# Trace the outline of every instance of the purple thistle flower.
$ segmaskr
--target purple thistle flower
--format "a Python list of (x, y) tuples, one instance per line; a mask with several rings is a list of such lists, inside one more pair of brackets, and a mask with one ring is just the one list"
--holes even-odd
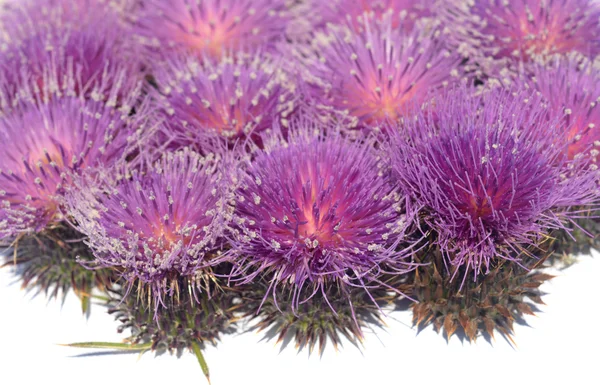
[(285, 32), (288, 20), (286, 0), (208, 0), (200, 1), (178, 0), (145, 0), (140, 8), (138, 17), (135, 21), (136, 29), (142, 44), (166, 54), (172, 51), (194, 53), (200, 56), (208, 56), (219, 59), (223, 54), (238, 50), (251, 51), (261, 48), (267, 49), (273, 48), (275, 43), (281, 40)]
[(598, 104), (600, 97), (600, 71), (594, 68), (590, 61), (575, 57), (556, 57), (547, 65), (538, 64), (528, 68), (529, 71), (522, 73), (517, 83), (524, 87), (528, 87), (540, 93), (548, 102), (550, 110), (563, 118), (564, 132), (558, 137), (565, 140), (569, 145), (564, 151), (570, 160), (579, 155), (585, 155), (590, 162), (595, 162), (599, 153), (600, 141), (600, 108)]
[(203, 269), (218, 250), (216, 243), (223, 229), (227, 213), (222, 192), (222, 157), (218, 154), (208, 154), (204, 157), (186, 148), (180, 151), (167, 153), (143, 174), (133, 171), (131, 178), (99, 185), (83, 183), (81, 188), (69, 195), (69, 212), (75, 219), (79, 230), (90, 238), (88, 243), (94, 254), (98, 265), (118, 269), (131, 286), (139, 280), (148, 288), (149, 296), (156, 308), (161, 304), (165, 295), (173, 295), (177, 289), (172, 284), (181, 276), (190, 278), (190, 287), (201, 290), (204, 280)]
[(564, 0), (560, 1), (528, 0), (503, 1), (499, 0), (475, 0), (468, 2), (454, 0), (447, 3), (446, 9), (443, 13), (456, 43), (461, 46), (460, 50), (482, 66), (484, 71), (495, 72), (508, 66), (512, 67), (517, 60), (525, 62), (543, 60), (552, 54), (565, 54), (571, 52), (578, 52), (590, 57), (600, 54), (600, 4), (591, 0)]
[(428, 32), (417, 30), (410, 33), (400, 30), (393, 30), (390, 20), (375, 23), (372, 18), (364, 23), (364, 30), (360, 31), (330, 28), (330, 35), (327, 39), (319, 38), (314, 41), (314, 54), (304, 60), (304, 75), (311, 86), (311, 95), (317, 104), (329, 107), (350, 116), (359, 127), (367, 127), (379, 124), (388, 120), (398, 120), (404, 115), (408, 106), (423, 102), (430, 90), (443, 87), (452, 82), (459, 76), (458, 67), (461, 58), (453, 55), (444, 47), (444, 39), (439, 29)]
[(333, 132), (324, 135), (321, 127), (305, 120), (293, 120), (286, 141), (279, 134), (264, 140), (265, 148), (258, 150), (243, 164), (236, 196), (236, 204), (231, 245), (237, 267), (232, 275), (241, 275), (240, 282), (251, 282), (259, 276), (272, 277), (271, 289), (276, 296), (278, 284), (291, 284), (293, 308), (299, 304), (301, 293), (315, 294), (319, 289), (324, 296), (327, 285), (340, 285), (342, 293), (346, 285), (364, 287), (386, 286), (380, 280), (382, 273), (402, 274), (411, 268), (407, 259), (412, 253), (412, 246), (404, 248), (400, 243), (407, 242), (412, 217), (406, 210), (407, 203), (389, 174), (382, 160), (375, 152), (369, 139), (364, 143), (352, 142)]
[(142, 78), (142, 68), (129, 31), (120, 12), (125, 7), (110, 7), (103, 2), (92, 0), (87, 1), (65, 0), (28, 0), (12, 4), (0, 17), (0, 75), (5, 87), (11, 86), (16, 87), (19, 83), (24, 72), (42, 89), (53, 85), (43, 84), (44, 74), (50, 67), (62, 84), (64, 77), (82, 88), (74, 90), (83, 93), (104, 83), (104, 92), (110, 92), (113, 82), (117, 81), (115, 74), (118, 70), (127, 72), (127, 77), (132, 79), (132, 85)]
[(497, 89), (492, 92), (475, 95), (474, 88), (462, 87), (453, 89), (436, 99), (412, 119), (407, 119), (401, 130), (391, 130), (395, 133), (388, 149), (393, 160), (393, 168), (399, 181), (422, 209), (426, 226), (432, 230), (452, 274), (456, 275), (460, 268), (475, 275), (488, 272), (493, 263), (501, 259), (517, 261), (524, 255), (528, 255), (527, 246), (534, 244), (550, 229), (566, 229), (566, 222), (578, 216), (580, 212), (568, 212), (571, 206), (589, 206), (598, 202), (596, 183), (598, 179), (597, 167), (589, 167), (579, 162), (566, 163), (560, 152), (565, 148), (553, 142), (562, 129), (558, 119), (550, 119), (540, 96), (523, 92)]
[(394, 29), (399, 27), (407, 31), (412, 30), (416, 23), (425, 18), (430, 18), (435, 14), (433, 12), (435, 0), (341, 0), (323, 1), (315, 0), (309, 5), (313, 8), (315, 17), (318, 22), (313, 24), (320, 25), (324, 25), (329, 23), (336, 24), (351, 23), (355, 28), (359, 28), (364, 21), (365, 13), (373, 17), (377, 20), (382, 20), (387, 17), (390, 17)]
[[(73, 88), (66, 88), (63, 93), (51, 93), (47, 90), (40, 90), (34, 85), (25, 83), (19, 88), (20, 102), (0, 112), (0, 142), (8, 144), (0, 156), (0, 239), (12, 237), (25, 232), (38, 231), (63, 219), (60, 199), (71, 186), (72, 177), (101, 166), (108, 167), (134, 154), (135, 148), (150, 131), (146, 131), (144, 125), (148, 117), (146, 109), (147, 104), (141, 96), (141, 83), (134, 90), (128, 89), (126, 97), (121, 96), (122, 77), (113, 86), (106, 101), (102, 97), (85, 99), (82, 95), (76, 96)], [(44, 83), (50, 84), (58, 82), (56, 75), (52, 78), (43, 76)], [(134, 106), (137, 110), (136, 115), (130, 116)]]
[(206, 59), (201, 61), (195, 57), (186, 56), (170, 63), (170, 65), (155, 74), (159, 90), (156, 95), (166, 116), (165, 135), (180, 145), (192, 145), (205, 136), (219, 136), (230, 139), (235, 139), (253, 133), (258, 133), (270, 127), (277, 121), (284, 121), (293, 108), (292, 94), (284, 88), (285, 76), (278, 62), (263, 54), (257, 54), (252, 56), (240, 55), (233, 57), (224, 57), (218, 64)]

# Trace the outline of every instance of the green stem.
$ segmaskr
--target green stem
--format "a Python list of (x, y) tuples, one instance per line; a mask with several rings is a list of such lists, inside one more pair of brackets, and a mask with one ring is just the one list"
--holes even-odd
[(209, 369), (201, 350), (200, 347), (196, 341), (192, 342), (192, 349), (197, 358), (201, 368), (209, 384), (210, 384), (210, 380)]

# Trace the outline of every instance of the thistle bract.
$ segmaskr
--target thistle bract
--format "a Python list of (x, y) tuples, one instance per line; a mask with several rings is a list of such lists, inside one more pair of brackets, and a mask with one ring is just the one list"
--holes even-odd
[(553, 277), (537, 269), (531, 272), (539, 263), (529, 264), (525, 268), (512, 263), (500, 263), (478, 282), (465, 282), (464, 287), (445, 269), (442, 255), (434, 246), (423, 254), (421, 262), (429, 262), (416, 268), (412, 280), (412, 288), (406, 291), (418, 301), (410, 304), (413, 314), (413, 324), (421, 328), (432, 324), (439, 334), (443, 331), (448, 341), (458, 329), (472, 342), (482, 335), (486, 338), (493, 338), (496, 331), (513, 344), (514, 323), (525, 324), (525, 315), (534, 315), (538, 310), (537, 305), (544, 305), (542, 298), (544, 294), (538, 287)]
[(179, 60), (172, 62), (162, 70), (156, 73), (156, 81), (160, 90), (158, 96), (166, 117), (165, 136), (180, 145), (195, 145), (201, 138), (209, 136), (219, 136), (232, 140), (248, 135), (258, 133), (270, 127), (280, 119), (284, 119), (293, 107), (290, 94), (282, 84), (285, 80), (285, 76), (279, 66), (279, 62), (274, 61), (267, 55), (257, 54), (252, 56), (240, 55), (233, 57), (225, 57), (216, 64), (211, 60), (200, 60), (192, 56), (186, 56)]
[(238, 294), (229, 289), (217, 290), (210, 294), (206, 292), (202, 294), (200, 304), (196, 303), (195, 298), (189, 298), (188, 290), (183, 290), (179, 298), (175, 296), (169, 298), (157, 319), (149, 307), (142, 299), (129, 295), (123, 290), (111, 293), (111, 298), (108, 304), (109, 310), (121, 324), (118, 329), (119, 334), (127, 330), (131, 334), (125, 340), (133, 346), (150, 343), (152, 348), (158, 354), (167, 351), (180, 355), (184, 350), (192, 350), (194, 345), (216, 344), (221, 334), (230, 333), (235, 330), (234, 321), (234, 309)]
[(427, 32), (419, 30), (408, 32), (393, 29), (389, 18), (382, 22), (376, 22), (368, 18), (362, 30), (350, 29), (330, 28), (328, 39), (314, 39), (315, 52), (304, 60), (303, 69), (310, 86), (310, 94), (316, 104), (330, 107), (350, 117), (359, 128), (376, 126), (387, 120), (397, 121), (404, 115), (411, 104), (423, 102), (430, 90), (444, 87), (457, 78), (459, 74), (457, 68), (461, 58), (451, 54), (445, 47), (443, 33), (437, 28)]
[(218, 247), (216, 243), (223, 229), (225, 219), (221, 181), (222, 175), (221, 156), (212, 153), (204, 156), (185, 149), (164, 156), (144, 173), (133, 171), (131, 178), (122, 180), (114, 185), (82, 187), (70, 196), (70, 212), (78, 224), (79, 230), (89, 237), (89, 244), (95, 256), (98, 265), (117, 268), (131, 286), (139, 281), (157, 309), (164, 297), (172, 294), (180, 289), (176, 285), (179, 276), (186, 277), (194, 289), (200, 289), (211, 278), (205, 268)]
[(323, 291), (326, 284), (368, 287), (380, 283), (379, 278), (386, 269), (400, 275), (408, 269), (411, 249), (402, 247), (411, 220), (406, 210), (404, 197), (390, 178), (388, 171), (369, 143), (354, 143), (333, 132), (326, 135), (314, 132), (319, 127), (304, 121), (297, 121), (292, 124), (288, 140), (278, 139), (265, 140), (265, 149), (256, 151), (250, 160), (243, 164), (237, 192), (232, 247), (238, 267), (236, 272), (243, 275), (242, 281), (249, 282), (262, 273), (273, 273), (272, 286), (285, 282), (293, 286), (294, 296), (293, 307), (297, 306), (302, 289), (306, 286), (308, 292)]
[[(62, 221), (60, 199), (71, 186), (72, 177), (98, 167), (110, 167), (134, 154), (136, 146), (143, 142), (145, 121), (148, 117), (144, 107), (143, 98), (139, 99), (141, 85), (127, 92), (127, 98), (121, 98), (117, 107), (117, 98), (121, 90), (121, 81), (112, 86), (106, 101), (102, 97), (89, 99), (76, 95), (72, 87), (64, 93), (51, 93), (47, 90), (41, 91), (34, 85), (25, 83), (20, 86), (21, 101), (9, 110), (4, 111), (0, 124), (0, 136), (2, 143), (10, 143), (0, 157), (0, 238), (10, 237), (26, 232), (39, 231), (51, 223)], [(138, 109), (138, 115), (132, 116), (131, 111), (134, 106)], [(58, 78), (43, 77), (53, 83)]]
[[(488, 272), (492, 264), (502, 259), (516, 261), (529, 254), (523, 248), (535, 243), (550, 229), (563, 228), (571, 216), (576, 217), (578, 212), (569, 212), (569, 207), (592, 205), (598, 201), (596, 184), (598, 175), (595, 167), (560, 160), (563, 146), (556, 146), (555, 139), (561, 131), (560, 121), (549, 117), (540, 98), (527, 93), (498, 90), (477, 96), (471, 87), (459, 87), (441, 96), (398, 129), (389, 148), (396, 176), (423, 211), (425, 223), (436, 235), (436, 241), (453, 271), (462, 265), (475, 276)], [(567, 168), (574, 172), (562, 172)]]
[(88, 313), (90, 309), (92, 290), (96, 289), (107, 290), (117, 278), (115, 272), (109, 269), (88, 269), (78, 262), (81, 261), (91, 261), (93, 257), (92, 253), (82, 239), (82, 235), (66, 224), (61, 224), (45, 230), (19, 239), (12, 243), (12, 248), (6, 257), (6, 261), (1, 267), (15, 266), (15, 275), (20, 278), (22, 288), (38, 293), (43, 293), (49, 298), (57, 298), (61, 296), (63, 301), (67, 295), (71, 290), (81, 299), (83, 313)]
[(338, 285), (328, 285), (324, 292), (319, 292), (311, 296), (309, 301), (305, 301), (298, 306), (294, 306), (295, 290), (292, 284), (279, 288), (276, 298), (269, 295), (270, 285), (267, 278), (244, 287), (241, 293), (243, 309), (248, 317), (259, 320), (254, 328), (277, 337), (277, 343), (289, 338), (294, 338), (298, 350), (307, 348), (310, 354), (316, 346), (322, 355), (327, 344), (332, 344), (336, 351), (342, 343), (342, 335), (355, 345), (363, 342), (363, 330), (370, 328), (382, 328), (384, 325), (382, 308), (391, 304), (396, 297), (391, 288), (398, 290), (410, 289), (403, 281), (404, 276), (392, 276), (384, 279), (385, 285), (366, 291), (359, 287), (347, 287), (342, 291)]
[[(175, 295), (165, 298), (165, 306), (154, 312), (144, 298), (131, 296), (126, 288), (121, 287), (109, 291), (106, 305), (109, 313), (113, 315), (120, 324), (118, 328), (119, 333), (127, 332), (128, 334), (123, 343), (103, 342), (90, 342), (69, 344), (69, 346), (81, 348), (101, 348), (119, 351), (140, 351), (142, 354), (150, 350), (159, 355), (167, 352), (179, 356), (186, 350), (193, 352), (196, 356), (203, 372), (210, 383), (209, 368), (202, 351), (207, 345), (216, 345), (222, 335), (236, 332), (237, 310), (239, 306), (239, 293), (228, 288), (220, 289), (218, 283), (211, 284), (212, 289), (199, 293), (183, 290)], [(181, 279), (175, 286), (184, 286), (188, 284), (185, 279)]]
[(218, 59), (225, 53), (241, 50), (252, 51), (258, 48), (272, 49), (277, 41), (281, 40), (285, 32), (288, 20), (286, 0), (211, 0), (191, 2), (184, 0), (149, 0), (144, 3), (135, 22), (140, 41), (158, 53), (160, 57), (171, 52), (189, 52)]

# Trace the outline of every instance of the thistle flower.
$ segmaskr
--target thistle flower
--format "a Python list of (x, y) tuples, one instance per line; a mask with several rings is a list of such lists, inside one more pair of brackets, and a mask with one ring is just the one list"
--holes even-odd
[(237, 265), (232, 275), (240, 274), (242, 283), (250, 282), (265, 274), (272, 274), (271, 291), (277, 296), (277, 285), (290, 285), (293, 295), (291, 302), (293, 309), (299, 308), (302, 293), (325, 294), (329, 285), (338, 285), (343, 293), (356, 286), (368, 289), (383, 284), (380, 278), (384, 271), (401, 274), (410, 268), (411, 245), (405, 248), (402, 242), (408, 242), (411, 216), (405, 208), (407, 204), (390, 177), (382, 160), (375, 154), (371, 143), (354, 143), (335, 133), (315, 133), (324, 128), (303, 119), (292, 122), (287, 142), (278, 135), (265, 140), (265, 148), (257, 151), (243, 164), (236, 196), (235, 218), (233, 224), (232, 252)]
[(407, 107), (415, 103), (422, 103), (430, 90), (444, 87), (457, 78), (459, 74), (457, 69), (460, 58), (451, 54), (445, 47), (444, 36), (438, 28), (430, 32), (417, 30), (410, 33), (393, 29), (389, 18), (382, 22), (376, 22), (370, 17), (364, 24), (364, 30), (342, 30), (331, 27), (329, 39), (314, 39), (313, 54), (303, 60), (305, 75), (311, 87), (311, 95), (317, 104), (332, 108), (350, 116), (360, 128), (378, 125), (386, 120), (399, 120), (407, 112)]
[[(0, 238), (11, 238), (20, 234), (40, 231), (50, 225), (63, 220), (61, 197), (71, 188), (73, 176), (83, 174), (98, 167), (109, 167), (133, 155), (136, 147), (150, 131), (144, 126), (148, 120), (147, 105), (140, 96), (141, 85), (121, 98), (117, 108), (117, 99), (121, 92), (122, 79), (112, 86), (107, 100), (101, 97), (87, 99), (80, 95), (76, 96), (72, 87), (61, 94), (52, 94), (47, 90), (38, 90), (35, 85), (25, 83), (20, 86), (21, 101), (12, 108), (3, 112), (0, 121), (0, 142), (12, 144), (5, 147), (0, 157)], [(58, 81), (56, 76), (42, 78), (49, 83)], [(130, 115), (133, 107), (137, 109), (137, 115)]]
[(163, 52), (189, 52), (218, 59), (225, 53), (233, 51), (253, 51), (259, 48), (270, 49), (284, 36), (288, 20), (286, 0), (210, 0), (191, 2), (184, 0), (146, 0), (139, 11), (139, 15), (135, 21), (137, 33), (142, 44)]
[(544, 61), (550, 55), (577, 52), (593, 58), (600, 53), (600, 6), (593, 0), (570, 0), (556, 1), (534, 0), (500, 1), (476, 0), (468, 2), (454, 1), (448, 2), (443, 13), (455, 42), (467, 57), (474, 58), (487, 72), (495, 72), (506, 67), (514, 67), (515, 62)]
[(457, 280), (445, 271), (442, 253), (433, 246), (423, 253), (421, 262), (429, 262), (418, 266), (414, 272), (412, 288), (405, 290), (418, 301), (409, 305), (413, 313), (413, 324), (421, 328), (432, 324), (438, 333), (443, 331), (448, 341), (457, 330), (462, 330), (470, 341), (475, 341), (481, 334), (488, 338), (494, 338), (494, 332), (498, 332), (513, 345), (513, 323), (526, 324), (524, 315), (534, 315), (538, 310), (537, 305), (544, 305), (542, 298), (544, 293), (539, 290), (540, 286), (553, 277), (538, 270), (539, 261), (524, 268), (512, 263), (501, 263), (492, 270), (478, 282), (467, 281), (461, 289)]
[[(525, 67), (516, 79), (516, 83), (520, 86), (529, 88), (541, 94), (548, 104), (549, 110), (562, 118), (563, 128), (558, 139), (568, 144), (563, 149), (565, 156), (569, 159), (581, 158), (581, 161), (591, 165), (596, 165), (600, 144), (600, 107), (597, 105), (600, 97), (600, 72), (594, 68), (591, 62), (576, 56), (571, 55), (567, 57), (555, 57), (546, 65), (537, 64)], [(600, 225), (597, 219), (597, 210), (588, 208), (576, 220), (577, 225), (570, 234), (563, 231), (558, 231), (551, 235), (555, 238), (553, 245), (555, 256), (567, 261), (574, 255), (589, 253), (590, 248), (598, 248), (598, 229)]]
[(253, 133), (258, 133), (270, 127), (278, 120), (283, 120), (293, 108), (292, 95), (284, 89), (285, 76), (278, 64), (267, 55), (257, 54), (250, 57), (239, 55), (235, 57), (226, 57), (216, 64), (209, 60), (201, 61), (194, 57), (187, 56), (171, 63), (168, 68), (158, 71), (155, 75), (159, 90), (157, 97), (166, 115), (166, 136), (180, 145), (194, 145), (203, 137), (216, 135), (229, 139), (234, 139)]
[(596, 167), (589, 167), (579, 162), (567, 162), (561, 155), (562, 147), (554, 142), (562, 127), (557, 119), (550, 119), (540, 97), (525, 92), (500, 90), (476, 96), (471, 87), (460, 87), (442, 95), (406, 123), (401, 133), (396, 133), (388, 149), (393, 160), (393, 166), (396, 176), (423, 211), (425, 225), (435, 234), (436, 242), (446, 259), (448, 269), (456, 274), (462, 266), (476, 278), (481, 273), (488, 273), (492, 266), (502, 260), (519, 261), (522, 256), (531, 255), (525, 249), (553, 229), (567, 229), (566, 223), (579, 215), (578, 211), (568, 211), (571, 206), (589, 207), (598, 201)]
[(185, 148), (178, 152), (166, 154), (144, 174), (132, 170), (132, 178), (121, 180), (113, 188), (112, 184), (96, 186), (88, 184), (89, 188), (85, 189), (86, 184), (69, 196), (70, 210), (80, 231), (90, 238), (88, 243), (96, 258), (97, 265), (119, 269), (130, 287), (139, 280), (141, 290), (146, 290), (151, 303), (158, 309), (166, 297), (174, 295), (180, 290), (177, 284), (179, 275), (189, 280), (189, 286), (201, 290), (212, 278), (207, 265), (212, 256), (218, 252), (217, 241), (223, 229), (226, 214), (223, 195), (221, 190), (222, 160), (220, 154), (209, 154), (203, 157)]
[(425, 18), (429, 18), (434, 15), (434, 6), (435, 0), (378, 0), (374, 1), (370, 0), (335, 0), (325, 2), (316, 0), (310, 5), (314, 10), (314, 15), (317, 21), (315, 25), (324, 25), (328, 23), (337, 24), (350, 23), (359, 29), (364, 20), (365, 14), (375, 18), (377, 20), (382, 20), (387, 17), (391, 19), (393, 28), (401, 28), (407, 31), (411, 31), (417, 23)]
[[(130, 35), (120, 13), (121, 8), (108, 6), (101, 1), (51, 0), (26, 0), (22, 2), (11, 3), (7, 10), (0, 15), (0, 75), (4, 84), (17, 87), (25, 71), (40, 88), (54, 88), (58, 91), (63, 91), (64, 83), (76, 83), (79, 88), (74, 90), (85, 94), (94, 90), (109, 93), (118, 76), (117, 69), (125, 72), (133, 85), (142, 78), (141, 65), (132, 42), (128, 37)], [(49, 70), (58, 74), (56, 84), (44, 84)]]
[[(575, 57), (555, 57), (548, 66), (538, 64), (530, 67), (517, 81), (521, 86), (530, 88), (540, 93), (548, 102), (550, 110), (554, 113), (563, 117), (564, 132), (561, 136), (568, 144), (566, 154), (570, 160), (579, 155), (586, 156), (590, 162), (595, 162), (600, 144), (600, 108), (597, 104), (600, 99), (600, 71), (594, 69), (590, 61)], [(528, 76), (530, 70), (532, 78)]]

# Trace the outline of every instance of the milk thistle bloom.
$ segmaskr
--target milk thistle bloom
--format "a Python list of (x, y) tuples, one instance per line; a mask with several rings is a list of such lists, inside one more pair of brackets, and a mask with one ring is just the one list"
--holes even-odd
[[(562, 130), (556, 139), (559, 144), (563, 142), (563, 155), (568, 159), (578, 159), (582, 162), (592, 165), (597, 165), (597, 158), (600, 151), (600, 108), (598, 104), (600, 96), (600, 71), (593, 67), (592, 62), (576, 55), (554, 57), (547, 65), (538, 64), (527, 66), (521, 71), (515, 82), (522, 87), (527, 87), (541, 94), (548, 105), (548, 109), (562, 119)], [(555, 255), (568, 265), (570, 256), (589, 252), (591, 248), (598, 248), (598, 238), (594, 235), (598, 234), (599, 224), (597, 218), (598, 213), (597, 208), (593, 207), (587, 212), (582, 213), (576, 221), (577, 225), (571, 234), (561, 231), (555, 233), (553, 245)]]
[(310, 93), (316, 104), (332, 108), (350, 117), (359, 128), (378, 126), (383, 122), (389, 120), (399, 120), (411, 104), (423, 102), (429, 90), (445, 87), (459, 76), (457, 68), (461, 58), (451, 54), (445, 47), (444, 36), (438, 28), (428, 32), (418, 30), (408, 33), (401, 30), (394, 30), (389, 18), (382, 22), (375, 22), (371, 17), (361, 30), (330, 28), (328, 39), (315, 39), (314, 54), (305, 59), (303, 65), (306, 77), (311, 85)]
[[(75, 84), (80, 88), (73, 90), (87, 95), (92, 90), (104, 92), (106, 97), (119, 76), (117, 72), (125, 72), (127, 77), (133, 80), (133, 84), (142, 78), (141, 65), (135, 54), (136, 51), (118, 8), (111, 8), (102, 2), (95, 1), (54, 0), (27, 0), (13, 3), (0, 16), (0, 75), (6, 85), (16, 87), (25, 72), (38, 83), (39, 88), (49, 88), (61, 92)], [(58, 84), (43, 84), (48, 71), (57, 73)]]
[(209, 269), (204, 269), (218, 250), (217, 242), (222, 232), (226, 215), (221, 183), (222, 177), (222, 157), (214, 152), (203, 156), (187, 149), (176, 152), (167, 153), (144, 173), (132, 171), (132, 177), (119, 182), (96, 185), (84, 182), (82, 187), (69, 196), (69, 212), (74, 218), (80, 231), (89, 237), (88, 243), (96, 258), (96, 265), (118, 269), (131, 287), (138, 281), (145, 295), (157, 310), (167, 297), (177, 294), (179, 277), (187, 278), (190, 288), (201, 290), (210, 280)]
[(165, 115), (165, 133), (171, 140), (180, 145), (193, 145), (206, 136), (219, 136), (232, 140), (245, 136), (259, 133), (285, 118), (293, 106), (291, 95), (284, 87), (285, 76), (278, 62), (263, 53), (250, 56), (240, 55), (233, 57), (224, 57), (218, 64), (208, 59), (200, 60), (193, 56), (186, 56), (171, 62), (154, 75), (159, 89), (157, 97)]
[[(148, 101), (141, 96), (141, 83), (134, 90), (128, 89), (126, 95), (121, 93), (122, 78), (112, 87), (106, 100), (102, 97), (86, 99), (82, 95), (77, 96), (73, 88), (69, 88), (62, 94), (37, 89), (36, 84), (21, 83), (19, 90), (22, 99), (15, 106), (2, 112), (0, 123), (0, 142), (7, 143), (0, 157), (0, 238), (11, 238), (20, 234), (40, 231), (49, 225), (63, 220), (61, 199), (71, 187), (73, 177), (101, 167), (110, 167), (132, 155), (147, 133), (145, 125), (148, 117), (145, 107)], [(56, 83), (57, 74), (52, 77), (42, 77), (44, 83)], [(133, 107), (137, 109), (136, 115), (130, 115)]]
[(538, 92), (547, 100), (550, 110), (563, 118), (564, 131), (560, 136), (569, 146), (564, 150), (570, 160), (579, 155), (587, 157), (590, 162), (595, 162), (599, 153), (600, 141), (600, 108), (598, 104), (600, 97), (600, 71), (594, 68), (589, 60), (572, 56), (570, 57), (556, 57), (547, 65), (537, 64), (529, 67), (518, 79), (517, 83), (524, 87), (528, 87)]
[[(556, 145), (555, 140), (562, 128), (558, 119), (550, 119), (540, 97), (524, 92), (500, 90), (476, 96), (472, 87), (460, 87), (440, 96), (423, 111), (418, 112), (415, 118), (408, 120), (400, 132), (396, 132), (389, 148), (396, 176), (418, 205), (422, 207), (425, 224), (435, 235), (435, 241), (444, 256), (449, 270), (454, 274), (460, 270), (474, 273), (474, 277), (488, 272), (493, 264), (501, 260), (518, 261), (524, 256), (531, 255), (524, 250), (552, 229), (565, 229), (568, 221), (579, 213), (568, 211), (570, 207), (596, 204), (598, 200), (597, 185), (598, 175), (597, 168), (576, 162), (569, 163), (561, 156), (564, 146)], [(564, 169), (577, 170), (568, 173)]]
[(162, 53), (185, 52), (219, 59), (223, 54), (241, 50), (251, 52), (259, 48), (270, 49), (284, 36), (288, 19), (286, 0), (207, 0), (190, 2), (186, 0), (147, 0), (143, 4), (135, 21), (136, 30), (142, 44)]
[(445, 6), (444, 17), (455, 40), (465, 55), (472, 58), (482, 66), (484, 70), (493, 73), (507, 67), (514, 67), (516, 62), (545, 61), (550, 55), (577, 52), (593, 58), (600, 53), (600, 6), (597, 2), (589, 0), (565, 0), (561, 1), (527, 0), (506, 1), (496, 0), (475, 0), (470, 2), (450, 1)]
[(265, 277), (271, 280), (268, 293), (278, 294), (277, 285), (288, 285), (292, 293), (290, 303), (295, 310), (303, 297), (325, 294), (329, 285), (340, 285), (341, 291), (345, 293), (350, 286), (366, 288), (382, 285), (381, 276), (385, 271), (400, 275), (410, 269), (411, 246), (403, 247), (410, 234), (411, 215), (406, 208), (408, 204), (392, 180), (383, 160), (378, 157), (369, 143), (352, 142), (333, 132), (317, 133), (324, 128), (304, 120), (297, 120), (292, 123), (287, 141), (276, 135), (265, 142), (264, 149), (256, 151), (243, 165), (236, 195), (236, 204), (231, 245), (236, 267), (233, 273), (242, 275), (240, 282), (248, 282)]

